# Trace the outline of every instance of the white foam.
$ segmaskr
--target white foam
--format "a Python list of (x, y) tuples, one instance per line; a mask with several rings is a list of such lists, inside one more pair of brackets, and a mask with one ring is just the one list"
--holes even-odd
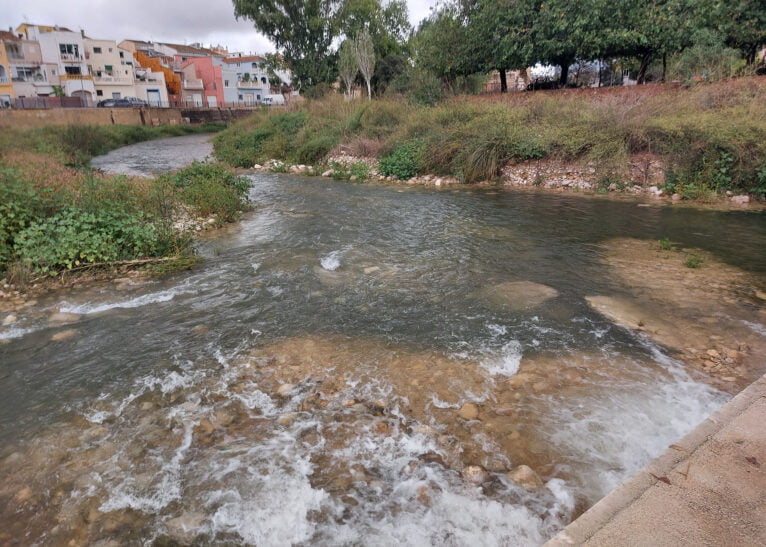
[(12, 328), (4, 330), (0, 332), (0, 340), (9, 340), (23, 337), (27, 334), (34, 332), (39, 329), (27, 328), (12, 327)]
[(321, 266), (326, 270), (330, 271), (334, 271), (341, 266), (340, 258), (343, 251), (336, 250), (321, 258), (320, 261)]
[(759, 323), (752, 322), (744, 320), (741, 322), (755, 332), (763, 336), (766, 336), (766, 326)]
[(88, 314), (93, 314), (117, 308), (135, 308), (157, 303), (170, 301), (180, 294), (186, 294), (192, 291), (176, 288), (149, 294), (121, 301), (97, 304), (88, 303), (80, 304), (71, 304), (67, 302), (62, 302), (59, 308), (61, 312), (77, 314), (81, 315)]
[(497, 355), (482, 360), (481, 365), (490, 375), (500, 375), (509, 377), (514, 375), (518, 372), (522, 357), (522, 348), (519, 342), (514, 340), (505, 344)]

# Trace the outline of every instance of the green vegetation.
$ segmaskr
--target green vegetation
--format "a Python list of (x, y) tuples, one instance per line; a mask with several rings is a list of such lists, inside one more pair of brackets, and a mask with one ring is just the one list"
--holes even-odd
[(190, 266), (190, 237), (175, 225), (182, 216), (214, 216), (219, 223), (232, 220), (246, 207), (248, 182), (220, 164), (196, 164), (158, 179), (132, 179), (121, 176), (108, 176), (84, 167), (93, 155), (124, 144), (157, 137), (204, 130), (198, 127), (190, 130), (177, 126), (151, 128), (122, 126), (103, 127), (74, 126), (41, 130), (14, 130), (5, 132), (0, 138), (3, 152), (0, 156), (0, 275), (6, 275), (14, 282), (23, 282), (33, 275), (56, 275), (60, 272), (128, 264), (155, 264), (162, 270)]
[(466, 183), (496, 179), (506, 164), (541, 159), (551, 159), (589, 163), (596, 171), (594, 178), (621, 188), (632, 182), (629, 167), (631, 156), (659, 158), (665, 166), (665, 191), (690, 199), (710, 199), (728, 191), (762, 197), (766, 191), (766, 83), (757, 77), (693, 87), (638, 87), (614, 89), (595, 94), (572, 89), (551, 94), (516, 94), (489, 100), (462, 96), (429, 107), (394, 98), (371, 101), (345, 101), (338, 95), (318, 101), (306, 101), (300, 108), (288, 111), (261, 111), (229, 128), (214, 139), (216, 158), (235, 166), (251, 166), (274, 158), (291, 163), (321, 163), (334, 148), (340, 145), (354, 156), (379, 159), (381, 174), (406, 179), (418, 173), (454, 176)]
[(696, 254), (691, 253), (686, 255), (684, 263), (686, 267), (694, 269), (701, 267), (705, 259), (701, 256)]
[(665, 251), (669, 251), (673, 249), (673, 244), (671, 240), (667, 237), (665, 237), (660, 240), (659, 241), (659, 245), (660, 249)]

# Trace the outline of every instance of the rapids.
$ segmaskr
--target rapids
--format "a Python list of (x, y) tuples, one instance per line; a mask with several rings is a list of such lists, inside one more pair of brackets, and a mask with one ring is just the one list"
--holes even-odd
[[(204, 236), (197, 247), (204, 260), (193, 270), (159, 280), (124, 279), (51, 294), (17, 313), (19, 320), (0, 329), (0, 544), (147, 543), (288, 545), (292, 544), (539, 545), (725, 402), (730, 396), (643, 333), (619, 326), (589, 306), (589, 295), (637, 299), (630, 284), (610, 270), (607, 242), (617, 236), (650, 242), (666, 236), (689, 248), (698, 248), (761, 282), (766, 271), (766, 218), (761, 214), (652, 207), (572, 196), (363, 185), (259, 172), (251, 176), (254, 209), (237, 225)], [(763, 304), (751, 298), (726, 310), (754, 339), (765, 338)], [(544, 485), (518, 484), (509, 475), (523, 464), (533, 469)], [(726, 322), (714, 326), (717, 336), (727, 339)]]

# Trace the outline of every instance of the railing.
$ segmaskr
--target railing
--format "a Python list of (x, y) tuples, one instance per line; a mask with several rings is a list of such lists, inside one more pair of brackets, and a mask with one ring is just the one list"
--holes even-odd
[(64, 61), (71, 62), (80, 61), (84, 60), (82, 55), (69, 54), (65, 53), (61, 53), (60, 56), (61, 60)]
[(92, 81), (94, 79), (92, 75), (76, 74), (62, 74), (60, 77), (62, 81), (76, 81), (83, 80), (88, 81), (88, 80)]
[(132, 78), (126, 77), (120, 77), (110, 76), (95, 76), (94, 79), (96, 83), (103, 84), (129, 84), (133, 82)]
[(12, 76), (12, 82), (31, 83), (47, 83), (47, 79), (41, 74), (38, 74), (30, 76), (21, 76), (23, 75)]
[(237, 82), (237, 87), (245, 89), (258, 89), (266, 87), (270, 85), (267, 83), (263, 83), (259, 81), (249, 81), (241, 80)]
[(202, 80), (196, 79), (198, 80), (184, 80), (183, 83), (183, 87), (186, 89), (196, 89), (200, 90), (204, 89), (204, 85)]
[(0, 76), (0, 84), (7, 84), (9, 83), (9, 79), (8, 78), (4, 76)]

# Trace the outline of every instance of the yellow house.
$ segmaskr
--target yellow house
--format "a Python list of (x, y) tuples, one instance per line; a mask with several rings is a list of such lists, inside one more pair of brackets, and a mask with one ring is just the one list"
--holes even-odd
[(9, 60), (5, 45), (4, 37), (0, 34), (0, 108), (4, 108), (12, 104), (12, 100), (15, 96), (13, 87)]

